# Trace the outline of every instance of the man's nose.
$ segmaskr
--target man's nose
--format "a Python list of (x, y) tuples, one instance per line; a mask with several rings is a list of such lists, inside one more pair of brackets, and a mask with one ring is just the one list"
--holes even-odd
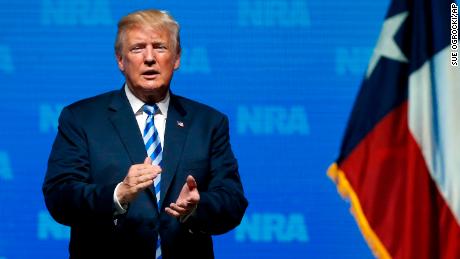
[(144, 63), (147, 65), (152, 65), (156, 63), (155, 54), (154, 56), (154, 51), (153, 49), (148, 47), (146, 50), (144, 57)]

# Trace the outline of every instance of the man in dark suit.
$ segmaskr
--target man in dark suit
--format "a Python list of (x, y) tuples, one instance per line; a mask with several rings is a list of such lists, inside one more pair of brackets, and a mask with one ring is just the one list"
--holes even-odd
[[(238, 171), (237, 162), (231, 150), (227, 117), (210, 107), (170, 93), (170, 84), (174, 70), (178, 69), (180, 64), (179, 25), (166, 11), (146, 10), (129, 14), (119, 21), (115, 49), (118, 66), (126, 78), (126, 83), (122, 89), (79, 101), (64, 108), (60, 115), (58, 132), (50, 156), (43, 188), (46, 205), (55, 220), (72, 228), (69, 248), (70, 258), (188, 258), (214, 258), (211, 235), (224, 233), (234, 228), (240, 223), (248, 204), (244, 194)], [(147, 150), (149, 141), (159, 144), (153, 153)], [(151, 114), (144, 107), (156, 107)], [(146, 134), (149, 124), (154, 134)]]

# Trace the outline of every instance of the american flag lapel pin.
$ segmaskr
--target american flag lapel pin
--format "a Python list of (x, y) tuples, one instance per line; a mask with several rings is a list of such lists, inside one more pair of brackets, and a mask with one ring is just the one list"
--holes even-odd
[(181, 121), (177, 121), (177, 126), (181, 128), (184, 128), (184, 123)]

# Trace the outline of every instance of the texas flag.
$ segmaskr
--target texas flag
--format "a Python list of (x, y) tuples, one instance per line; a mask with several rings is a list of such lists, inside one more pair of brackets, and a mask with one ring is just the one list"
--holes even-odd
[(339, 156), (328, 172), (342, 195), (350, 201), (352, 211), (360, 229), (376, 257), (381, 258), (428, 259), (460, 259), (460, 67), (454, 66), (458, 43), (458, 7), (454, 0), (394, 0), (391, 4), (377, 43), (369, 63), (345, 133)]

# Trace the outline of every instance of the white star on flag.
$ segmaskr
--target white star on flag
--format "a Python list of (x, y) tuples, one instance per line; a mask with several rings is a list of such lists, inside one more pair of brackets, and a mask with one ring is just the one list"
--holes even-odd
[(366, 75), (366, 78), (369, 78), (376, 66), (381, 57), (385, 57), (394, 60), (407, 63), (408, 60), (395, 41), (394, 37), (398, 31), (402, 24), (408, 16), (408, 12), (406, 11), (393, 16), (389, 18), (384, 22), (382, 30), (375, 48), (372, 56), (370, 60)]

